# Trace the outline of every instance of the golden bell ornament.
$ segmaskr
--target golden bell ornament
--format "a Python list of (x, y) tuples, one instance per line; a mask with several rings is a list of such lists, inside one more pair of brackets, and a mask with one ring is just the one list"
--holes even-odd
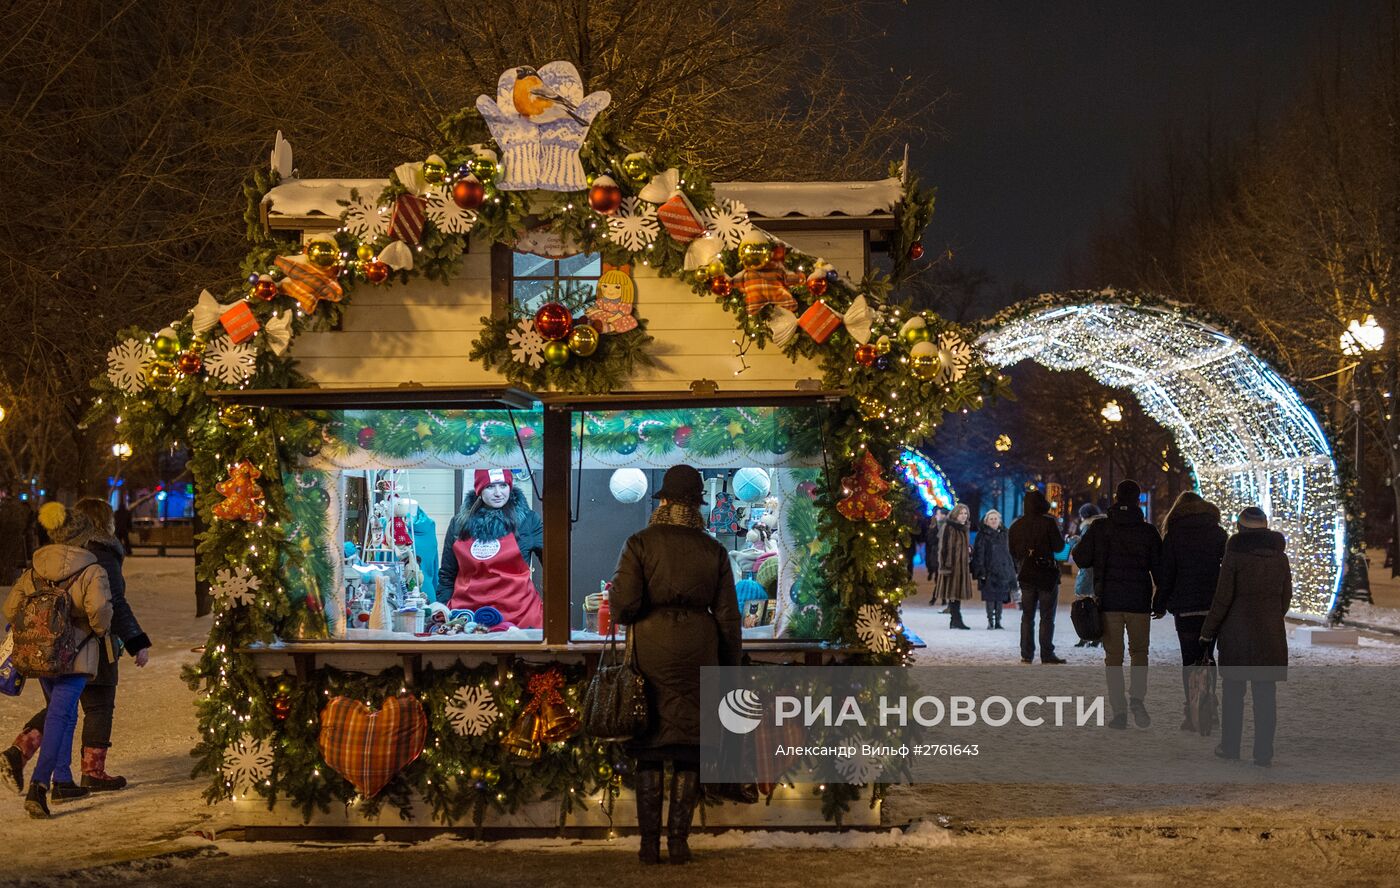
[(577, 325), (571, 332), (568, 341), (569, 348), (576, 354), (583, 357), (591, 356), (596, 352), (599, 345), (600, 335), (597, 329), (588, 325)]
[(557, 702), (545, 702), (541, 708), (539, 717), (540, 731), (540, 741), (545, 744), (563, 742), (577, 733), (582, 727), (577, 715), (561, 700)]
[(544, 346), (543, 353), (544, 360), (552, 366), (559, 367), (567, 363), (571, 354), (569, 345), (564, 341), (548, 341)]
[(512, 724), (502, 742), (508, 754), (517, 758), (536, 761), (541, 757), (542, 751), (539, 735), (541, 720), (538, 714), (532, 710), (526, 710)]
[(356, 251), (357, 258), (362, 262), (369, 262), (373, 260), (376, 254), (373, 246), (368, 243), (362, 243), (357, 246)]
[(744, 268), (751, 269), (761, 268), (769, 263), (773, 257), (773, 245), (768, 242), (751, 241), (739, 244), (738, 253), (739, 259)]
[(318, 239), (310, 242), (306, 245), (306, 254), (310, 263), (318, 268), (325, 269), (332, 267), (339, 261), (339, 248), (334, 242), (328, 239)]

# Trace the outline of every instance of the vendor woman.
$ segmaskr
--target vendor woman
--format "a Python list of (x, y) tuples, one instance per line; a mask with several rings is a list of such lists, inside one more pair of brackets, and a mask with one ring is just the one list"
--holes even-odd
[(540, 629), (543, 623), (541, 598), (532, 580), (529, 559), (542, 553), (543, 529), (540, 517), (526, 504), (520, 492), (513, 485), (512, 471), (500, 469), (476, 469), (474, 476), (474, 494), (467, 497), (448, 528), (441, 557), (437, 598), (451, 608), (476, 610), (488, 606), (500, 611), (504, 628)]

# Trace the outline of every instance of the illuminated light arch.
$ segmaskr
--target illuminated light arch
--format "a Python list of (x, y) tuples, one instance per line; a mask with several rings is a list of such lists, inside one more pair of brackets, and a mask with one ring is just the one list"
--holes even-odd
[(1270, 515), (1270, 526), (1287, 536), (1294, 581), (1294, 608), (1320, 615), (1329, 612), (1340, 587), (1345, 548), (1345, 515), (1336, 465), (1326, 433), (1295, 390), (1269, 365), (1236, 339), (1175, 309), (1111, 303), (1101, 294), (1085, 294), (1085, 302), (1034, 309), (993, 323), (977, 342), (989, 363), (1004, 368), (1029, 359), (1053, 370), (1083, 370), (1104, 385), (1131, 390), (1147, 413), (1171, 433), (1203, 496), (1219, 505), (1228, 523), (1245, 506), (1258, 505)]
[(935, 507), (950, 511), (956, 502), (956, 497), (946, 476), (939, 467), (920, 452), (906, 448), (901, 454), (898, 464), (900, 474), (915, 492), (926, 517), (931, 517)]

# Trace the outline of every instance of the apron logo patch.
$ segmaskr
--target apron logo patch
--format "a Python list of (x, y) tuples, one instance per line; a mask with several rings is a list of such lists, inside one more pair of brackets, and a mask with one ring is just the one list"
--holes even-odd
[(501, 544), (499, 540), (473, 540), (470, 549), (470, 553), (473, 558), (479, 561), (486, 561), (497, 555), (501, 548)]

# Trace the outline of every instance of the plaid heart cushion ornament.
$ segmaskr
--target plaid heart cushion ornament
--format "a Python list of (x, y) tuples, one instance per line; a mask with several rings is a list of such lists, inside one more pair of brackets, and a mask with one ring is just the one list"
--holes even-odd
[(283, 293), (295, 299), (306, 314), (314, 313), (319, 301), (339, 302), (343, 295), (343, 289), (333, 274), (328, 274), (309, 264), (295, 261), (286, 257), (277, 257), (274, 264), (286, 274), (279, 286)]
[(360, 701), (345, 697), (334, 697), (322, 711), (318, 745), (327, 764), (348, 781), (366, 798), (374, 797), (399, 773), (422, 754), (429, 724), (420, 702), (412, 694), (386, 698), (378, 712), (371, 710)]

